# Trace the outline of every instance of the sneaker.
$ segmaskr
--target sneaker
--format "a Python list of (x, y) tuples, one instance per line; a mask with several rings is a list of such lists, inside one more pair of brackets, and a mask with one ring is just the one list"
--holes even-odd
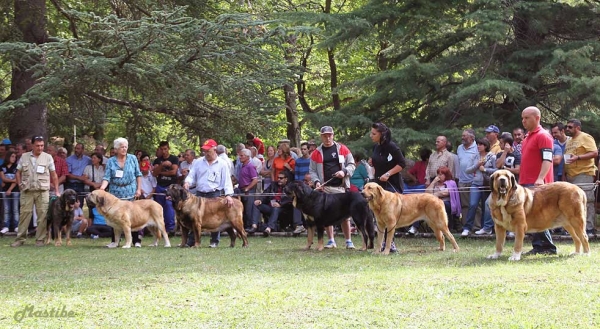
[(143, 247), (142, 246), (140, 242), (136, 242), (134, 245), (134, 247), (139, 248)]
[(475, 232), (475, 235), (488, 235), (492, 234), (492, 231), (490, 230), (488, 231), (482, 228), (482, 229), (479, 230)]
[(271, 232), (271, 228), (267, 227), (263, 232), (263, 236), (265, 237), (269, 237), (269, 236)]
[(346, 241), (346, 249), (355, 249), (355, 247), (352, 241)]
[(251, 234), (256, 232), (256, 227), (253, 226), (245, 230), (247, 234)]
[(15, 227), (13, 231), (14, 233), (18, 233), (18, 227)]
[(415, 227), (411, 226), (407, 233), (407, 235), (416, 235), (418, 231), (417, 230)]
[(470, 233), (470, 231), (465, 229), (465, 230), (462, 231), (461, 236), (464, 237), (468, 237)]
[(78, 232), (76, 236), (76, 238), (80, 239), (83, 238), (83, 234), (79, 232)]
[(217, 248), (218, 244), (213, 242), (214, 243), (210, 243), (209, 248)]
[(305, 232), (306, 230), (303, 225), (298, 225), (300, 226), (297, 226), (295, 230), (294, 229), (293, 234), (299, 234)]
[[(397, 252), (397, 249), (394, 241), (392, 241), (390, 249), (390, 252), (393, 253)], [(385, 240), (382, 244), (381, 248), (381, 252), (383, 252), (385, 248)]]
[(4, 227), (4, 229), (3, 227), (1, 231), (0, 229), (0, 234), (2, 234), (2, 235), (7, 233), (9, 230), (9, 228), (8, 227)]
[(515, 236), (514, 232), (510, 232), (510, 230), (507, 234), (507, 237), (511, 238), (515, 238)]
[(99, 235), (97, 235), (91, 234), (90, 237), (92, 239), (98, 239), (99, 237)]
[(108, 248), (117, 248), (118, 246), (119, 245), (115, 242), (111, 242), (111, 243), (105, 246)]
[(323, 247), (328, 249), (337, 248), (337, 246), (334, 240), (331, 240)]
[(24, 241), (16, 241), (12, 243), (11, 246), (12, 247), (19, 247), (23, 245), (24, 243)]

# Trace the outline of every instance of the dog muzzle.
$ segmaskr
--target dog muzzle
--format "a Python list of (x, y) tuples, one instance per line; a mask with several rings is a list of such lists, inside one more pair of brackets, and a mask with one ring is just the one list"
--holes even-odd
[(498, 190), (499, 194), (503, 196), (506, 195), (506, 194), (508, 190), (507, 184), (507, 180), (503, 178), (499, 180), (498, 185)]

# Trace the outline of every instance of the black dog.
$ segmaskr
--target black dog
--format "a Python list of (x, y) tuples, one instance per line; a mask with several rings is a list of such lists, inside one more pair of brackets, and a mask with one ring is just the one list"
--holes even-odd
[(359, 192), (351, 192), (335, 194), (329, 194), (319, 191), (315, 191), (301, 181), (295, 181), (288, 184), (284, 189), (284, 193), (292, 198), (294, 206), (302, 211), (307, 217), (306, 221), (308, 234), (308, 239), (306, 249), (309, 249), (313, 243), (314, 231), (316, 226), (318, 239), (318, 250), (323, 250), (323, 233), (326, 226), (338, 225), (344, 220), (352, 217), (356, 225), (357, 229), (361, 232), (363, 240), (363, 245), (362, 250), (373, 249), (375, 236), (374, 225), (374, 216), (368, 206), (367, 200)]
[(77, 200), (77, 192), (71, 189), (67, 189), (62, 193), (60, 197), (52, 199), (49, 204), (47, 215), (47, 226), (48, 230), (45, 244), (49, 244), (51, 238), (55, 240), (55, 246), (62, 246), (61, 231), (62, 227), (66, 227), (66, 234), (67, 246), (71, 246), (71, 229), (74, 218), (74, 205)]

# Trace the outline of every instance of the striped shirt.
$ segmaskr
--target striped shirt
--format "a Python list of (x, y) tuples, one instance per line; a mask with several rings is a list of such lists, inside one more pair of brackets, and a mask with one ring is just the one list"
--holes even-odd
[(446, 149), (441, 152), (435, 152), (430, 155), (429, 161), (426, 170), (426, 174), (425, 179), (427, 180), (433, 178), (437, 175), (437, 170), (441, 167), (445, 167), (449, 168), (450, 172), (456, 177), (456, 171), (453, 154)]

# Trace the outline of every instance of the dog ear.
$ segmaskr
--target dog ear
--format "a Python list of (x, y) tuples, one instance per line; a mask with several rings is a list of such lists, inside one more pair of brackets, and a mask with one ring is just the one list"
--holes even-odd
[(512, 189), (515, 190), (517, 189), (517, 185), (516, 178), (514, 175), (509, 175), (511, 176), (510, 178), (512, 186)]
[(98, 203), (98, 206), (103, 207), (105, 203), (104, 197), (102, 196), (98, 196), (96, 199)]
[(493, 173), (490, 177), (490, 184), (489, 182), (490, 190), (493, 191), (494, 191), (494, 184), (496, 176), (496, 173)]
[(68, 210), (67, 205), (67, 197), (68, 193), (64, 193), (59, 197), (60, 205), (61, 209), (64, 209), (66, 211)]
[(180, 191), (180, 199), (183, 203), (184, 202), (186, 201), (188, 196), (188, 192), (183, 188), (181, 188)]

